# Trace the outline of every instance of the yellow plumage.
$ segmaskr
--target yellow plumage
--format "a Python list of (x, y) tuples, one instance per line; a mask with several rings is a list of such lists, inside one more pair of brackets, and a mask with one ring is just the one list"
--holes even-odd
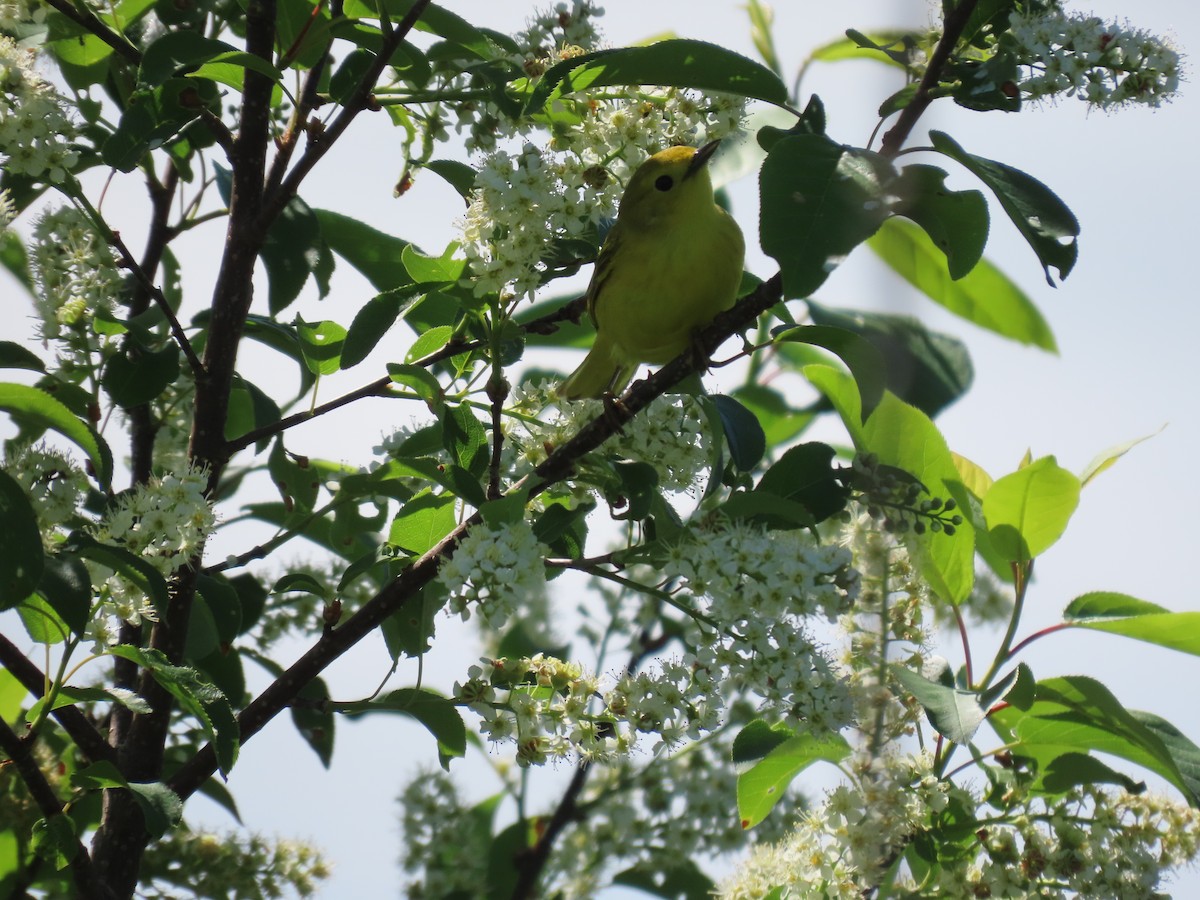
[(558, 394), (568, 400), (620, 392), (633, 376), (639, 363), (665, 364), (691, 346), (692, 335), (733, 304), (743, 271), (744, 239), (736, 222), (716, 204), (706, 164), (718, 144), (713, 142), (701, 148), (675, 147), (659, 152), (642, 164), (630, 179), (622, 198), (617, 219), (604, 244), (587, 291), (587, 308), (597, 330), (596, 341), (579, 368), (560, 385)]

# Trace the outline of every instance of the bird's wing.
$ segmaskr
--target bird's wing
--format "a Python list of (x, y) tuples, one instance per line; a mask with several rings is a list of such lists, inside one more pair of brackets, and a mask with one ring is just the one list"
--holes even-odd
[(618, 253), (621, 240), (621, 232), (619, 222), (609, 232), (596, 261), (591, 280), (586, 291), (586, 308), (594, 326), (598, 327), (597, 312), (597, 301), (602, 290), (612, 273), (613, 262)]

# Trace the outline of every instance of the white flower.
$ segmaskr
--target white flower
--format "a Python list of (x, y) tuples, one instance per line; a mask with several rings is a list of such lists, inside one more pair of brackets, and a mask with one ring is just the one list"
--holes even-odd
[(1043, 12), (1014, 13), (1011, 17), (1007, 39), (1013, 43), (1019, 62), (1029, 70), (1018, 86), (1029, 99), (1038, 99), (1062, 93), (1075, 96), (1104, 110), (1135, 103), (1158, 107), (1178, 91), (1182, 68), (1180, 54), (1165, 40), (1142, 30), (1115, 21), (1107, 22), (1097, 17), (1066, 13), (1056, 9)]
[[(11, 173), (60, 183), (78, 160), (78, 154), (70, 145), (78, 131), (66, 110), (65, 102), (52, 85), (45, 81), (33, 67), (34, 52), (20, 48), (10, 37), (0, 35), (0, 152), (5, 158), (4, 166)], [(6, 6), (0, 13), (0, 20), (18, 15), (24, 18), (24, 13)]]
[(44, 546), (49, 550), (57, 540), (61, 527), (73, 518), (82, 502), (88, 486), (86, 477), (68, 456), (40, 442), (13, 449), (5, 454), (4, 469), (18, 482), (28, 495), (36, 515)]
[(450, 558), (442, 563), (437, 577), (451, 594), (448, 610), (468, 620), (474, 610), (488, 628), (499, 629), (526, 605), (544, 603), (546, 591), (546, 580), (543, 560), (550, 550), (538, 540), (528, 522), (520, 521), (494, 528), (482, 523), (471, 529)]

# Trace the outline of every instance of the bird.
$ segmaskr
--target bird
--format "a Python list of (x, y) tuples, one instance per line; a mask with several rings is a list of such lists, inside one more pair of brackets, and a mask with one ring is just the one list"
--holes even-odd
[(693, 346), (695, 333), (734, 303), (741, 280), (745, 246), (742, 232), (733, 218), (716, 203), (707, 165), (720, 142), (716, 139), (699, 148), (677, 145), (650, 156), (631, 176), (620, 201), (617, 220), (605, 239), (586, 293), (586, 307), (597, 333), (593, 344), (582, 364), (558, 386), (558, 397), (568, 400), (611, 397), (625, 389), (640, 363), (662, 365)]

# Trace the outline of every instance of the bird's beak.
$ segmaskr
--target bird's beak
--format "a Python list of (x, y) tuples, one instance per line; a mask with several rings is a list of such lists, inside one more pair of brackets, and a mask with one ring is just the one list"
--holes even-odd
[(698, 149), (692, 158), (684, 177), (689, 177), (706, 165), (720, 145), (720, 139), (710, 142)]

